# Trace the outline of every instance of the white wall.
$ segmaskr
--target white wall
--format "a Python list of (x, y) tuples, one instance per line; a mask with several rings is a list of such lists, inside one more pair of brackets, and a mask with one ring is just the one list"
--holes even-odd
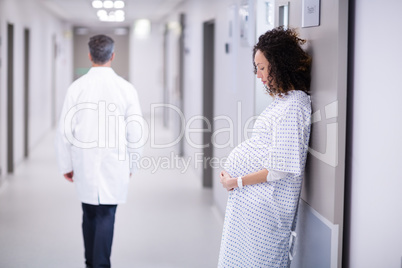
[(23, 124), (24, 120), (23, 108), (24, 92), (24, 55), (23, 51), (24, 45), (24, 29), (28, 28), (30, 32), (30, 77), (29, 88), (30, 92), (29, 107), (29, 149), (33, 148), (52, 127), (52, 105), (52, 81), (53, 41), (54, 35), (58, 44), (58, 55), (55, 61), (55, 83), (56, 89), (55, 96), (56, 106), (60, 105), (66, 89), (72, 78), (70, 26), (57, 19), (35, 1), (17, 1), (5, 0), (0, 2), (0, 32), (2, 40), (1, 53), (0, 96), (0, 126), (1, 137), (0, 144), (0, 164), (4, 171), (6, 170), (7, 156), (6, 146), (7, 140), (7, 72), (7, 23), (14, 24), (14, 157), (13, 161), (15, 166), (23, 160), (24, 140)]
[(130, 47), (129, 45), (130, 52), (130, 72), (129, 77), (130, 81), (135, 87), (138, 92), (142, 110), (144, 115), (150, 115), (150, 105), (156, 103), (162, 103), (163, 95), (163, 45), (163, 31), (162, 26), (157, 23), (153, 23), (151, 26), (151, 32), (149, 36), (145, 37), (136, 37), (134, 34), (134, 24), (130, 33)]
[[(216, 50), (215, 75), (216, 79), (215, 86), (215, 107), (216, 115), (223, 115), (228, 116), (232, 119), (234, 128), (234, 136), (228, 140), (233, 141), (232, 145), (219, 149), (214, 149), (214, 156), (220, 159), (227, 157), (232, 149), (247, 138), (244, 135), (244, 126), (248, 120), (254, 116), (254, 78), (253, 67), (252, 46), (242, 44), (240, 38), (239, 21), (236, 16), (233, 22), (233, 27), (232, 38), (230, 39), (228, 33), (229, 29), (230, 11), (232, 7), (237, 14), (241, 1), (227, 1), (220, 6), (220, 9), (216, 10)], [(219, 182), (219, 175), (220, 169), (214, 169), (214, 199), (219, 209), (224, 212), (227, 200), (227, 192)], [(226, 128), (228, 125), (224, 120), (216, 123), (216, 129)], [(226, 41), (230, 43), (231, 51), (229, 54), (225, 54), (224, 49)], [(227, 141), (228, 137), (221, 137), (217, 143), (222, 144)], [(252, 28), (255, 22), (251, 22)], [(269, 101), (267, 97), (267, 106)], [(231, 64), (235, 65), (234, 69)]]
[(385, 267), (401, 268), (402, 248), (402, 176), (400, 171), (402, 158), (402, 107), (401, 103), (402, 95), (400, 79), (402, 72), (402, 52), (401, 47), (402, 39), (401, 33), (402, 18), (400, 14), (402, 4), (400, 0), (383, 1), (379, 0), (368, 1), (356, 0), (355, 28), (354, 85), (352, 155), (351, 201), (350, 260), (349, 267), (362, 267), (366, 268)]

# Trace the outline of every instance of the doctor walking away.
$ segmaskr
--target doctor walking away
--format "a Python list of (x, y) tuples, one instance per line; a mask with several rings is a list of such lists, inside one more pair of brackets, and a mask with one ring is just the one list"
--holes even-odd
[(264, 85), (267, 91), (275, 100), (260, 114), (255, 123), (252, 137), (234, 148), (228, 157), (224, 169), (220, 174), (220, 181), (229, 192), (225, 216), (218, 267), (289, 267), (293, 257), (296, 217), (308, 149), (310, 130), (311, 104), (309, 95), (311, 58), (301, 47), (305, 40), (300, 39), (295, 29), (284, 29), (280, 27), (264, 33), (259, 39), (253, 50), (255, 73)]
[(67, 91), (55, 140), (59, 169), (67, 180), (74, 183), (80, 200), (82, 204), (83, 216), (82, 228), (85, 250), (85, 259), (86, 267), (94, 268), (111, 266), (110, 260), (116, 209), (118, 204), (125, 203), (127, 194), (129, 179), (134, 170), (129, 167), (129, 153), (141, 153), (140, 146), (135, 146), (141, 143), (144, 137), (141, 127), (142, 114), (136, 90), (131, 84), (116, 74), (111, 67), (114, 56), (114, 42), (110, 37), (103, 35), (97, 35), (89, 39), (89, 58), (92, 63), (92, 67), (84, 76), (73, 82)]

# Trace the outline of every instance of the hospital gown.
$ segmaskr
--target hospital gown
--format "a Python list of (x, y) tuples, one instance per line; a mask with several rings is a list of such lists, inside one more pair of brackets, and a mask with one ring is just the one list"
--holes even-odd
[(252, 185), (247, 185), (229, 192), (221, 245), (218, 267), (286, 267), (290, 266), (289, 253), (293, 245), (292, 233), (295, 227), (295, 221), (307, 154), (310, 131), (311, 103), (308, 95), (301, 91), (294, 90), (281, 97), (277, 97), (261, 114), (255, 122), (252, 137), (239, 145), (231, 152), (225, 164), (225, 170), (233, 177), (243, 176), (264, 169), (282, 172), (287, 176), (280, 179)]

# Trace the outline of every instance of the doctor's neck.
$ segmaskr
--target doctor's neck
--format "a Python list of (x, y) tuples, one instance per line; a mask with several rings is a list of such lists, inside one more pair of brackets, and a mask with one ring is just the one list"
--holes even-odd
[(88, 55), (90, 60), (92, 63), (92, 67), (111, 67), (111, 64), (114, 59), (115, 54), (113, 52), (111, 58), (106, 62), (101, 64), (99, 63), (95, 63), (92, 58), (91, 54), (89, 53)]
[(111, 67), (111, 61), (109, 61), (103, 64), (99, 64), (92, 62), (92, 67)]

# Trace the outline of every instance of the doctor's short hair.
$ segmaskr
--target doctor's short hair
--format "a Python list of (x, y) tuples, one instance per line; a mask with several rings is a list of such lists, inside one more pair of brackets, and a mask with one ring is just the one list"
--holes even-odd
[(98, 35), (91, 37), (89, 43), (88, 42), (89, 49), (90, 55), (91, 53), (92, 61), (96, 64), (103, 64), (109, 61), (111, 58), (114, 51), (114, 40), (111, 38), (105, 35)]

